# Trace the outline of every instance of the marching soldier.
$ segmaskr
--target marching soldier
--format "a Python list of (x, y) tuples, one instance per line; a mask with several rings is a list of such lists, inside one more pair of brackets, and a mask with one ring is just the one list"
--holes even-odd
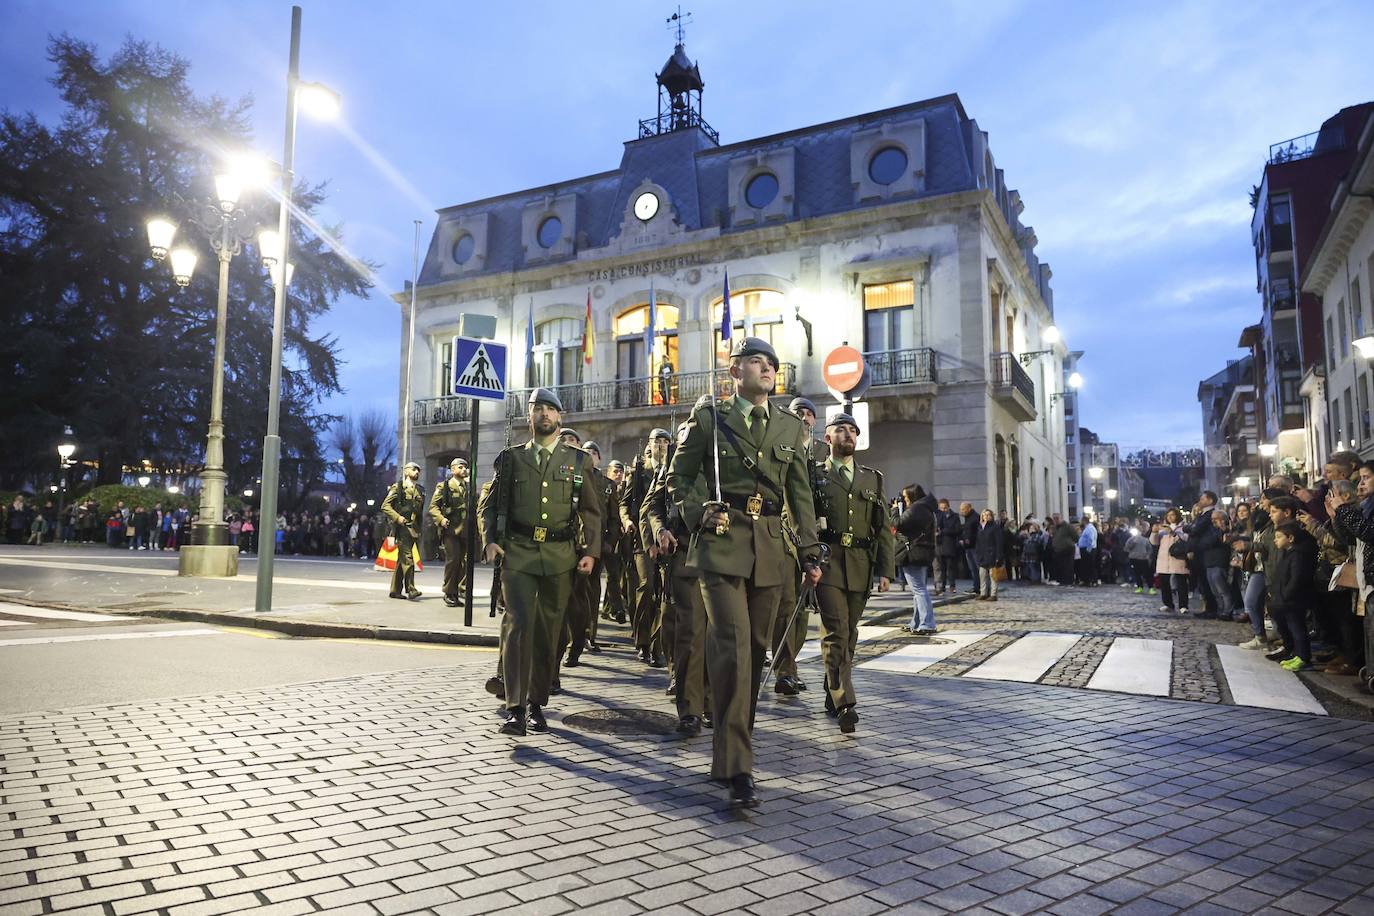
[[(679, 720), (678, 733), (686, 737), (695, 737), (701, 733), (703, 722), (711, 721), (707, 707), (705, 670), (706, 614), (698, 582), (699, 572), (687, 562), (690, 534), (676, 504), (668, 499), (667, 472), (657, 475), (645, 501), (644, 513), (650, 528), (650, 536), (662, 556), (670, 557), (664, 612), (673, 616), (672, 682), (669, 692), (675, 697)], [(698, 476), (691, 500), (703, 503), (707, 497), (704, 477)], [(678, 429), (680, 437), (686, 426), (685, 421)]]
[(887, 591), (894, 568), (894, 539), (889, 523), (881, 473), (853, 462), (859, 428), (850, 414), (838, 413), (827, 423), (826, 436), (830, 451), (824, 488), (818, 495), (817, 517), (826, 519), (819, 536), (831, 546), (830, 562), (818, 589), (821, 623), (821, 653), (826, 673), (826, 711), (837, 718), (842, 733), (852, 733), (857, 725), (856, 699), (851, 677), (859, 623), (869, 596), (874, 575), (879, 578), (879, 592)]
[[(753, 782), (752, 724), (758, 686), (773, 630), (785, 559), (781, 514), (786, 506), (795, 522), (808, 584), (820, 581), (813, 500), (804, 460), (806, 446), (804, 428), (797, 416), (771, 407), (767, 398), (774, 389), (779, 360), (769, 342), (748, 336), (732, 348), (730, 371), (736, 394), (718, 403), (696, 408), (682, 431), (666, 485), (692, 536), (687, 562), (700, 571), (702, 593), (707, 619), (707, 662), (714, 721), (712, 776), (729, 784), (731, 807), (756, 807), (758, 803)], [(702, 505), (697, 477), (705, 477), (713, 501)]]
[(424, 491), (417, 482), (421, 469), (418, 463), (411, 461), (404, 466), (401, 480), (390, 487), (382, 504), (382, 513), (393, 522), (393, 534), (397, 548), (397, 557), (390, 588), (390, 597), (396, 599), (419, 599), (421, 595), (414, 583), (415, 570), (414, 547), (420, 539), (425, 499)]
[(625, 535), (633, 539), (634, 561), (637, 572), (637, 584), (632, 621), (633, 638), (641, 660), (653, 667), (664, 667), (665, 663), (656, 640), (660, 586), (656, 565), (657, 545), (644, 543), (640, 528), (641, 515), (644, 499), (655, 475), (655, 468), (664, 462), (671, 437), (665, 428), (653, 428), (645, 454), (634, 462), (625, 482), (619, 507)]
[[(789, 538), (788, 558), (785, 565), (784, 580), (773, 637), (775, 692), (781, 695), (794, 696), (807, 688), (798, 674), (796, 657), (806, 640), (810, 621), (810, 605), (797, 606), (798, 584), (802, 575), (794, 546)], [(806, 453), (808, 472), (828, 458), (828, 452), (824, 444), (813, 437), (818, 414), (815, 404), (807, 398), (797, 397), (790, 402), (788, 409), (802, 420), (806, 433)], [(784, 515), (784, 530), (791, 535), (791, 519)]]
[(621, 494), (621, 487), (625, 474), (625, 465), (620, 460), (612, 460), (608, 466), (604, 496), (608, 510), (605, 514), (602, 547), (602, 559), (606, 573), (606, 599), (601, 618), (626, 621), (625, 602), (625, 564), (622, 544), (624, 533), (618, 510)]
[[(586, 648), (595, 609), (599, 600), (599, 589), (601, 566), (600, 555), (593, 555), (594, 567), (589, 575), (575, 577), (564, 626), (560, 634), (557, 657), (562, 661), (564, 649), (568, 651), (566, 667), (577, 667), (582, 653)], [(597, 467), (600, 455), (599, 448), (593, 443), (588, 443), (584, 485), (604, 493), (605, 479)], [(566, 427), (559, 430), (559, 442), (570, 448), (581, 448), (580, 435), (574, 430)]]
[(576, 574), (591, 575), (600, 549), (603, 505), (601, 491), (588, 480), (589, 455), (558, 440), (561, 403), (554, 392), (538, 387), (528, 398), (528, 419), (533, 439), (524, 445), (505, 448), (499, 456), (491, 490), (482, 513), (481, 526), (486, 562), (503, 561), (502, 583), (506, 606), (501, 632), (501, 664), (506, 706), (502, 734), (525, 735), (527, 730), (548, 731), (543, 711), (557, 670), (558, 642)]
[(436, 485), (429, 509), (429, 514), (439, 531), (444, 555), (443, 595), (445, 604), (450, 607), (457, 607), (466, 588), (465, 574), (466, 570), (467, 538), (468, 463), (464, 458), (456, 457), (449, 463), (450, 477)]

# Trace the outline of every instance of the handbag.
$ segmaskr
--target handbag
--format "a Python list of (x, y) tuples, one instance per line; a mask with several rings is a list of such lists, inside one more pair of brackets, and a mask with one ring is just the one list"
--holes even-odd
[(1175, 539), (1170, 545), (1168, 552), (1170, 557), (1177, 559), (1186, 559), (1190, 553), (1188, 543), (1181, 539)]
[(125, 531), (127, 537), (134, 537), (136, 533), (136, 530), (134, 526), (131, 525), (126, 527), (126, 533)]

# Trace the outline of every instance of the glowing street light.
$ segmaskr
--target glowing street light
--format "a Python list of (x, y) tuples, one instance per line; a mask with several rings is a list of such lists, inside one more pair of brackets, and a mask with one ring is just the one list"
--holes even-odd
[(1050, 325), (1043, 330), (1041, 334), (1042, 340), (1048, 344), (1054, 344), (1062, 341), (1062, 335), (1055, 325)]
[(1080, 373), (1076, 372), (1071, 373), (1068, 379), (1068, 385), (1075, 390), (1081, 389), (1084, 383), (1083, 378)]
[(147, 487), (151, 481), (151, 477), (146, 475), (142, 475), (137, 478), (137, 482), (139, 483), (140, 487)]
[(1093, 466), (1087, 469), (1090, 478), (1095, 481), (1101, 480), (1105, 472), (1103, 468), (1099, 466)]
[(184, 288), (189, 285), (197, 263), (198, 257), (194, 250), (184, 247), (171, 250), (170, 255), (171, 267), (174, 279), (178, 286)]
[(147, 221), (146, 227), (152, 256), (155, 261), (161, 261), (167, 256), (178, 228), (176, 224), (168, 219), (160, 217), (156, 217)]

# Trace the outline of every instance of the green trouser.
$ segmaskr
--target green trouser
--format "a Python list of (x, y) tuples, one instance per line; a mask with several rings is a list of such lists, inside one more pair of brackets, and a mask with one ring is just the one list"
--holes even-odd
[(573, 585), (574, 570), (543, 577), (504, 568), (502, 579), (506, 610), (502, 620), (500, 653), (507, 708), (516, 709), (529, 704), (546, 705), (558, 660), (558, 641)]
[(673, 556), (670, 576), (674, 607), (673, 677), (677, 689), (676, 704), (679, 717), (694, 716), (701, 717), (705, 711), (708, 691), (705, 660), (707, 621), (697, 571), (687, 569), (686, 551), (681, 549)]
[(747, 578), (702, 571), (700, 585), (707, 620), (706, 661), (714, 720), (712, 778), (727, 778), (750, 773), (753, 767), (752, 732), (759, 682), (770, 641), (781, 586), (756, 587)]
[(443, 595), (456, 601), (460, 592), (465, 591), (466, 559), (466, 542), (463, 529), (450, 526), (442, 529), (441, 540), (444, 556)]
[(817, 589), (821, 627), (820, 651), (826, 674), (826, 687), (829, 698), (836, 709), (856, 703), (852, 679), (853, 661), (858, 639), (858, 628), (868, 597), (867, 592), (848, 591), (826, 584), (823, 579)]
[(571, 646), (569, 657), (574, 659), (579, 657), (585, 649), (589, 633), (593, 629), (596, 616), (595, 611), (599, 602), (601, 561), (597, 558), (592, 575), (575, 575), (564, 625), (561, 629), (556, 656), (561, 660), (564, 650)]
[[(773, 648), (775, 659), (773, 674), (776, 679), (784, 677), (796, 678), (798, 674), (796, 658), (806, 640), (810, 619), (810, 607), (804, 606), (792, 617), (797, 603), (800, 575), (795, 563), (789, 557), (785, 566), (773, 634)], [(789, 630), (789, 620), (792, 624)]]
[(636, 588), (635, 603), (631, 620), (634, 643), (636, 648), (641, 650), (654, 648), (654, 637), (658, 635), (659, 599), (657, 567), (654, 560), (650, 558), (646, 552), (635, 552), (634, 561), (638, 575)]
[(662, 584), (660, 590), (661, 597), (659, 614), (655, 626), (655, 645), (663, 654), (672, 670), (674, 661), (677, 619), (676, 596), (673, 591), (672, 576), (673, 562), (670, 558), (661, 562), (657, 571), (658, 578)]
[(414, 582), (415, 572), (414, 551), (415, 539), (408, 528), (402, 525), (397, 525), (394, 534), (397, 547), (397, 558), (391, 581), (390, 592), (393, 596), (405, 594), (416, 591)]
[(617, 546), (603, 553), (603, 561), (606, 573), (606, 585), (605, 590), (607, 607), (610, 613), (616, 616), (625, 616), (625, 574), (624, 561)]

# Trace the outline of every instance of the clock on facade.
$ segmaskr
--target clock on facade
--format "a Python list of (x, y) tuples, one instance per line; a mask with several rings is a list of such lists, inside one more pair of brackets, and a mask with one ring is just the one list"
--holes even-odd
[(645, 222), (651, 220), (659, 210), (659, 199), (653, 192), (645, 191), (637, 197), (634, 204), (634, 212), (637, 218)]

